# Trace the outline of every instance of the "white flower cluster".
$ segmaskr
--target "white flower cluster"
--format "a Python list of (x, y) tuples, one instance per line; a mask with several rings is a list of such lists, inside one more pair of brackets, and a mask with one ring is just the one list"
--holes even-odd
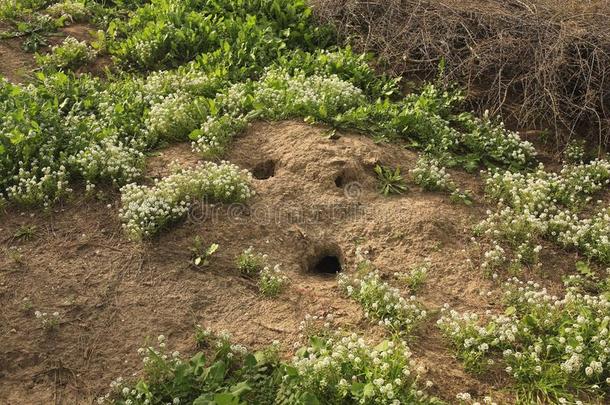
[(144, 154), (137, 149), (126, 145), (114, 136), (108, 136), (97, 143), (93, 143), (78, 152), (74, 155), (68, 158), (68, 162), (74, 170), (87, 180), (90, 189), (98, 181), (110, 181), (114, 184), (122, 185), (133, 181), (140, 176), (144, 165)]
[(238, 268), (241, 273), (246, 276), (253, 276), (259, 274), (263, 269), (267, 261), (267, 254), (255, 252), (252, 246), (251, 246), (246, 249), (237, 257), (236, 262)]
[(214, 157), (222, 154), (230, 141), (236, 134), (247, 126), (248, 120), (245, 116), (220, 115), (222, 116), (210, 116), (203, 124), (199, 132), (199, 136), (192, 144), (193, 151), (199, 153), (205, 157)]
[(300, 350), (301, 355), (295, 356), (292, 363), (299, 375), (291, 389), (302, 392), (323, 393), (318, 397), (329, 399), (329, 403), (356, 403), (397, 405), (402, 404), (426, 403), (427, 394), (416, 385), (417, 377), (411, 351), (404, 341), (383, 341), (376, 346), (371, 346), (355, 333), (345, 337), (337, 333), (328, 338), (312, 339), (312, 344)]
[(569, 389), (580, 389), (583, 383), (590, 390), (601, 393), (610, 388), (610, 303), (604, 294), (597, 296), (585, 294), (574, 288), (569, 288), (563, 299), (553, 295), (533, 282), (525, 283), (513, 278), (504, 285), (507, 308), (505, 314), (491, 316), (487, 322), (482, 322), (479, 316), (473, 313), (459, 313), (444, 306), (438, 325), (454, 343), (461, 357), (469, 368), (480, 369), (497, 353), (501, 353), (506, 364), (506, 371), (514, 378), (523, 383), (535, 385), (538, 380)]
[(13, 176), (13, 184), (6, 188), (6, 196), (8, 200), (25, 205), (34, 205), (42, 202), (44, 207), (48, 208), (52, 202), (72, 191), (69, 187), (69, 177), (66, 166), (62, 165), (56, 168), (49, 166), (39, 167), (35, 160), (30, 166), (30, 170), (20, 166), (18, 173)]
[(466, 392), (461, 392), (456, 395), (456, 399), (458, 400), (460, 404), (479, 405), (484, 404), (493, 405), (497, 405), (497, 402), (492, 401), (494, 400), (489, 396), (485, 396), (481, 402), (474, 399), (470, 393)]
[(185, 93), (194, 96), (200, 96), (213, 97), (222, 83), (217, 77), (211, 76), (189, 65), (186, 67), (174, 70), (161, 71), (153, 72), (147, 77), (143, 86), (143, 91), (145, 99), (148, 103), (153, 104), (159, 102), (165, 97), (173, 93)]
[(534, 159), (536, 155), (536, 151), (534, 147), (530, 142), (521, 140), (518, 134), (506, 129), (503, 122), (495, 122), (489, 117), (489, 113), (487, 110), (482, 117), (471, 117), (466, 126), (470, 129), (464, 133), (462, 137), (462, 142), (471, 150), (485, 157), (490, 157), (499, 162), (508, 166), (513, 166), (520, 167), (525, 166)]
[(121, 188), (121, 194), (122, 207), (119, 214), (123, 221), (123, 225), (128, 235), (136, 240), (153, 235), (162, 227), (185, 216), (189, 210), (194, 200), (198, 198), (209, 200), (213, 202), (244, 202), (255, 193), (250, 187), (251, 174), (226, 161), (219, 164), (207, 162), (201, 166), (191, 169), (179, 171), (155, 182), (151, 187), (143, 185), (129, 184)]
[(49, 54), (37, 56), (37, 61), (41, 66), (60, 69), (69, 68), (77, 68), (93, 60), (98, 53), (84, 41), (79, 41), (73, 37), (67, 37), (61, 44), (53, 46)]
[(61, 17), (69, 19), (72, 22), (76, 22), (85, 20), (88, 16), (88, 12), (87, 8), (83, 2), (71, 0), (64, 0), (63, 2), (59, 2), (51, 5), (44, 11), (52, 17), (58, 18), (62, 18)]
[(400, 291), (382, 280), (380, 274), (375, 270), (361, 277), (348, 275), (344, 273), (338, 275), (338, 286), (347, 296), (355, 300), (363, 306), (365, 318), (378, 321), (379, 325), (387, 327), (392, 331), (403, 334), (409, 334), (418, 323), (427, 316), (427, 312), (416, 300), (415, 295), (407, 299), (401, 296)]
[(582, 163), (585, 156), (584, 142), (575, 140), (569, 142), (563, 152), (563, 160), (569, 164)]
[(46, 330), (51, 330), (55, 329), (59, 326), (60, 320), (60, 315), (57, 311), (50, 314), (46, 312), (42, 312), (37, 310), (35, 313), (35, 317), (41, 321), (42, 327)]
[(327, 76), (323, 75), (317, 75), (307, 76), (301, 72), (291, 75), (283, 69), (269, 69), (255, 87), (253, 95), (255, 102), (264, 106), (263, 114), (266, 118), (281, 119), (296, 116), (308, 116), (313, 115), (334, 116), (341, 112), (364, 104), (365, 98), (360, 89), (334, 75)]
[(552, 218), (550, 225), (551, 229), (551, 234), (556, 238), (558, 242), (565, 246), (577, 248), (582, 251), (588, 256), (596, 259), (602, 263), (610, 264), (610, 208), (605, 208), (590, 218), (579, 219), (576, 214), (569, 215), (566, 211), (560, 212)]
[(457, 188), (451, 177), (446, 171), (445, 167), (441, 166), (440, 162), (431, 156), (424, 155), (418, 159), (415, 168), (410, 171), (414, 177), (414, 182), (425, 190), (434, 191), (440, 191), (447, 190), (452, 191)]
[(192, 96), (184, 92), (176, 92), (160, 98), (158, 101), (152, 104), (147, 120), (145, 122), (145, 128), (154, 138), (166, 141), (174, 141), (185, 140), (190, 133), (201, 125), (207, 115), (207, 108), (202, 100)]
[(542, 165), (534, 172), (525, 174), (508, 172), (497, 172), (490, 175), (486, 181), (488, 196), (499, 202), (495, 212), (488, 211), (488, 217), (477, 226), (476, 230), (490, 238), (495, 246), (507, 241), (515, 251), (514, 263), (536, 262), (541, 248), (536, 242), (541, 237), (552, 239), (565, 246), (574, 247), (580, 250), (586, 255), (605, 263), (610, 263), (610, 221), (608, 210), (604, 209), (592, 218), (580, 218), (578, 213), (592, 198), (593, 194), (608, 187), (610, 183), (610, 162), (605, 160), (595, 160), (590, 163), (564, 166), (558, 174), (545, 171)]
[(289, 282), (289, 280), (278, 264), (277, 264), (272, 268), (265, 266), (260, 273), (258, 285), (259, 285), (259, 291), (264, 295), (268, 297), (275, 297), (279, 295)]
[(307, 76), (301, 72), (291, 76), (287, 71), (280, 69), (269, 69), (259, 81), (254, 83), (233, 85), (223, 94), (216, 98), (217, 107), (224, 114), (211, 116), (203, 124), (193, 144), (193, 150), (207, 156), (214, 156), (222, 153), (228, 143), (236, 133), (240, 131), (254, 118), (272, 119), (276, 120), (294, 117), (312, 117), (326, 118), (331, 117), (364, 103), (365, 99), (360, 89), (334, 75), (326, 76)]

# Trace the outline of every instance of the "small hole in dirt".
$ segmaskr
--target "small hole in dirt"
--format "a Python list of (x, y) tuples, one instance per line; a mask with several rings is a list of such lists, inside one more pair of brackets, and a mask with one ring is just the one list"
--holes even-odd
[(341, 188), (344, 186), (344, 181), (343, 176), (339, 175), (335, 180), (335, 183), (336, 187)]
[(310, 271), (317, 274), (336, 274), (341, 272), (341, 265), (340, 261), (338, 257), (333, 255), (325, 255), (327, 256), (322, 256), (319, 260), (315, 261)]
[(274, 176), (275, 172), (275, 162), (272, 160), (267, 160), (260, 163), (255, 166), (252, 170), (252, 174), (256, 179), (263, 180), (268, 179)]

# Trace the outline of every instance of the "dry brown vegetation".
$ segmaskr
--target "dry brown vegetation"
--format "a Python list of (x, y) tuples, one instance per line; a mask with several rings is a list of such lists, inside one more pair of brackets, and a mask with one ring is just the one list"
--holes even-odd
[(340, 35), (359, 50), (373, 51), (378, 55), (381, 66), (392, 73), (404, 75), (408, 80), (415, 76), (428, 79), (437, 76), (439, 65), (444, 58), (446, 66), (444, 80), (459, 83), (466, 88), (469, 102), (474, 109), (502, 113), (506, 120), (520, 127), (547, 127), (555, 131), (559, 145), (576, 134), (583, 136), (593, 143), (607, 148), (610, 138), (610, 0), (573, 1), (529, 0), (444, 1), (401, 0), (314, 0), (314, 9), (319, 19), (335, 25)]

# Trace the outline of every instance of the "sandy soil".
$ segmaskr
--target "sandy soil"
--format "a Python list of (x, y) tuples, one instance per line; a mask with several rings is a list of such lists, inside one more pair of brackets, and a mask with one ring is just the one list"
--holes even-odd
[[(378, 162), (407, 170), (414, 166), (417, 155), (396, 144), (377, 144), (363, 135), (340, 134), (339, 139), (329, 140), (324, 129), (297, 123), (257, 123), (235, 141), (226, 159), (267, 178), (253, 180), (257, 195), (249, 204), (211, 207), (201, 203), (187, 219), (151, 241), (139, 244), (125, 240), (117, 214), (119, 200), (111, 194), (105, 201), (84, 200), (79, 196), (48, 213), (9, 208), (1, 220), (0, 293), (0, 403), (87, 403), (107, 390), (109, 382), (120, 375), (128, 378), (142, 367), (136, 351), (147, 339), (165, 333), (172, 347), (186, 353), (194, 352), (193, 325), (200, 324), (233, 333), (235, 340), (256, 349), (279, 339), (287, 356), (298, 339), (298, 325), (306, 314), (334, 313), (340, 325), (373, 338), (382, 332), (366, 322), (359, 307), (339, 294), (334, 276), (312, 273), (309, 268), (323, 255), (337, 255), (344, 271), (352, 271), (356, 244), (368, 248), (373, 262), (385, 275), (403, 271), (429, 257), (434, 266), (419, 296), (433, 314), (410, 341), (426, 378), (435, 382), (434, 393), (450, 401), (463, 390), (482, 395), (502, 387), (502, 373), (493, 373), (477, 378), (465, 373), (434, 325), (436, 311), (444, 302), (460, 309), (494, 310), (497, 287), (468, 263), (470, 227), (484, 216), (485, 205), (480, 201), (471, 207), (451, 203), (446, 194), (421, 192), (415, 185), (403, 196), (383, 197), (377, 191), (373, 165)], [(289, 288), (277, 301), (260, 297), (253, 281), (240, 277), (233, 260), (247, 246), (269, 254), (271, 263), (280, 263), (292, 280)], [(173, 145), (149, 158), (148, 178), (165, 176), (172, 160), (186, 167), (198, 163), (187, 144)], [(195, 235), (200, 235), (206, 244), (216, 242), (221, 246), (208, 269), (198, 270), (189, 266), (189, 248)], [(34, 315), (35, 310), (61, 313), (61, 324), (56, 332), (46, 332)], [(482, 182), (474, 175), (455, 173), (456, 180), (480, 195)], [(16, 230), (31, 225), (37, 226), (31, 241), (14, 238)], [(491, 298), (481, 298), (480, 291), (495, 291)], [(565, 256), (555, 260), (566, 263)]]

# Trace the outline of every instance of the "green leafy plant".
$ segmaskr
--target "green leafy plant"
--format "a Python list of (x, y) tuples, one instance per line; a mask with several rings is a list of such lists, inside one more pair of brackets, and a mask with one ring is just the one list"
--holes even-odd
[(277, 297), (286, 287), (289, 281), (288, 277), (280, 269), (279, 265), (276, 265), (272, 268), (267, 266), (262, 269), (259, 276), (259, 291), (265, 296), (271, 298)]
[(72, 37), (67, 37), (60, 45), (52, 47), (49, 54), (41, 55), (36, 55), (36, 60), (39, 65), (45, 69), (75, 69), (92, 61), (96, 57), (96, 52), (83, 41), (79, 41)]
[(394, 169), (377, 164), (374, 169), (379, 183), (379, 190), (382, 195), (387, 196), (391, 194), (401, 194), (409, 190), (400, 172), (400, 168), (398, 167)]
[(213, 243), (206, 247), (203, 242), (203, 241), (199, 235), (194, 237), (192, 245), (190, 248), (192, 258), (191, 259), (192, 264), (197, 267), (205, 267), (209, 265), (211, 257), (218, 251), (219, 245), (215, 243)]
[(28, 241), (33, 239), (37, 235), (38, 227), (35, 225), (23, 225), (18, 228), (17, 229), (13, 235), (13, 239), (20, 240)]
[(432, 266), (431, 262), (428, 260), (426, 260), (421, 263), (411, 267), (411, 269), (406, 273), (394, 273), (394, 275), (397, 279), (408, 287), (411, 291), (415, 293), (422, 287), (426, 280), (429, 272)]
[(249, 248), (245, 250), (237, 257), (236, 262), (237, 267), (242, 274), (249, 277), (255, 276), (259, 274), (263, 270), (266, 265), (267, 261), (267, 255), (254, 252), (253, 248), (249, 246)]
[(504, 299), (506, 307), (504, 314), (492, 315), (484, 318), (472, 313), (461, 313), (445, 308), (437, 324), (452, 341), (459, 355), (469, 369), (480, 372), (495, 364), (496, 358), (500, 356), (505, 370), (516, 382), (515, 388), (525, 404), (540, 400), (556, 403), (574, 403), (580, 393), (587, 392), (594, 395), (604, 395), (610, 383), (607, 346), (610, 304), (606, 296), (583, 293), (578, 287), (569, 286), (564, 298), (553, 296), (534, 282), (525, 283), (512, 278), (503, 286), (506, 293)]

